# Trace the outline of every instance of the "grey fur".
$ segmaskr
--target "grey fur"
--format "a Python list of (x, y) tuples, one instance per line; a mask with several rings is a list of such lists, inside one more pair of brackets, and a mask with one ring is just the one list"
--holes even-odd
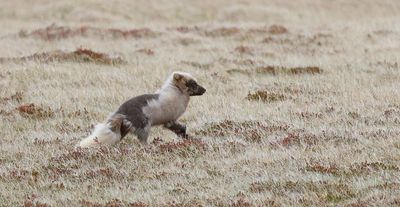
[(146, 144), (147, 144), (147, 138), (148, 138), (151, 125), (149, 124), (147, 125), (143, 128), (136, 129), (133, 133), (137, 136), (141, 143)]
[(142, 108), (147, 105), (149, 101), (153, 100), (157, 100), (160, 94), (145, 94), (133, 98), (123, 103), (115, 113), (113, 116), (120, 114), (125, 115), (125, 120), (121, 127), (121, 140), (129, 132), (133, 132), (141, 141), (145, 139), (147, 140), (148, 135), (148, 131), (150, 123), (149, 124), (149, 119), (143, 112)]
[(188, 87), (188, 91), (191, 97), (192, 96), (199, 96), (205, 93), (206, 91), (207, 90), (203, 87), (197, 84), (197, 82), (193, 80), (189, 80), (186, 84), (186, 87)]

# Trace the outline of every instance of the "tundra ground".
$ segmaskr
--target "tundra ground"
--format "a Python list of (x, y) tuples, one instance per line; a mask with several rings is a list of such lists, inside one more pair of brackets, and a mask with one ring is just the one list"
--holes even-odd
[[(290, 0), (248, 1), (127, 1), (57, 1), (40, 0), (32, 2), (17, 0), (0, 2), (0, 206), (295, 206), (338, 206), (400, 205), (400, 12), (400, 2), (388, 0), (384, 1), (350, 0), (326, 1)], [(89, 150), (77, 150), (73, 147), (93, 129), (94, 124), (102, 121), (124, 101), (136, 95), (155, 92), (174, 69), (192, 73), (207, 90), (206, 95), (192, 98), (187, 111), (180, 121), (187, 125), (192, 140), (181, 140), (172, 133), (161, 128), (153, 128), (148, 146), (142, 146), (134, 136), (127, 136), (118, 146)]]

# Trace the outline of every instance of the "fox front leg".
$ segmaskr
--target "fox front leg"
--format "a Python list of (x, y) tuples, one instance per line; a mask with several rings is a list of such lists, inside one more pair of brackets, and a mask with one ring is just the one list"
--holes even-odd
[(174, 121), (175, 122), (170, 122), (166, 124), (164, 124), (164, 127), (170, 130), (176, 134), (178, 136), (182, 138), (188, 138), (188, 135), (186, 133), (186, 126), (178, 123)]

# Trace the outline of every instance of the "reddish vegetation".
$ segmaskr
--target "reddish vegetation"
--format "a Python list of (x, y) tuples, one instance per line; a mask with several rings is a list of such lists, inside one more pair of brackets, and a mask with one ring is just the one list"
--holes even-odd
[[(223, 65), (228, 64), (239, 65), (250, 66), (248, 67), (255, 65), (253, 64), (260, 63), (256, 61), (251, 59), (234, 59), (220, 58), (219, 57), (218, 62)], [(251, 73), (247, 70), (234, 69), (230, 69), (226, 71), (229, 73), (235, 72), (244, 73)]]
[(240, 60), (235, 60), (231, 61), (235, 64), (240, 65), (247, 65), (245, 66), (250, 65), (254, 65), (256, 62), (254, 60), (250, 59), (244, 59)]
[(251, 121), (237, 122), (230, 120), (225, 120), (218, 123), (211, 123), (206, 125), (205, 129), (200, 130), (195, 132), (196, 134), (201, 135), (213, 136), (217, 137), (231, 135), (236, 135), (244, 138), (249, 141), (256, 142), (260, 142), (265, 137), (269, 134), (277, 132), (286, 131), (290, 128), (286, 125), (269, 125), (269, 126), (264, 123), (257, 121)]
[(291, 133), (289, 133), (287, 137), (286, 137), (281, 141), (282, 145), (287, 146), (294, 142), (295, 142), (299, 140), (299, 136)]
[(267, 73), (274, 74), (274, 75), (279, 73), (294, 74), (315, 74), (322, 73), (322, 69), (319, 69), (321, 68), (315, 66), (299, 67), (295, 67), (291, 68), (279, 66), (264, 66), (256, 69), (256, 72), (261, 73)]
[(247, 30), (247, 34), (265, 34), (267, 33), (275, 35), (283, 34), (288, 33), (288, 29), (285, 27), (281, 25), (272, 25), (268, 27), (267, 26), (261, 27), (259, 27), (251, 28)]
[(8, 97), (0, 98), (0, 100), (7, 101), (14, 100), (18, 102), (22, 101), (23, 96), (23, 92), (16, 92), (16, 93)]
[(8, 111), (1, 109), (0, 111), (0, 115), (8, 116), (12, 116), (13, 115), (12, 111)]
[(397, 62), (390, 62), (386, 60), (382, 61), (378, 61), (374, 63), (369, 63), (370, 66), (374, 67), (378, 66), (382, 66), (389, 69), (393, 69), (396, 70), (400, 68), (400, 64)]
[(183, 33), (187, 33), (191, 31), (192, 29), (186, 26), (180, 26), (174, 29), (177, 31)]
[(272, 34), (283, 34), (288, 32), (287, 28), (284, 27), (280, 25), (272, 25), (271, 27), (270, 25), (268, 32)]
[(155, 53), (152, 49), (142, 48), (144, 49), (140, 49), (136, 50), (137, 53), (141, 53), (145, 54), (149, 56), (153, 56)]
[(336, 165), (333, 164), (323, 165), (319, 163), (313, 163), (307, 164), (305, 170), (315, 172), (329, 174), (339, 175), (358, 176), (362, 174), (370, 174), (371, 172), (382, 171), (400, 171), (400, 168), (395, 164), (379, 162), (361, 162), (363, 163), (358, 163), (352, 164), (349, 168), (345, 168), (341, 169)]
[(111, 168), (107, 167), (109, 168), (102, 168), (95, 170), (89, 170), (85, 172), (85, 175), (87, 179), (91, 179), (101, 177), (111, 178), (115, 179), (117, 177), (121, 177), (121, 175), (120, 175)]
[(275, 66), (264, 66), (256, 68), (256, 72), (259, 73), (266, 73), (276, 75), (278, 71), (277, 72), (277, 67)]
[(19, 181), (29, 179), (30, 177), (33, 173), (30, 171), (22, 169), (12, 169), (7, 172), (9, 173), (3, 173), (1, 177), (4, 178), (12, 180), (17, 180)]
[(243, 198), (239, 198), (228, 206), (233, 207), (249, 207), (254, 206), (251, 203)]
[(199, 204), (197, 200), (191, 200), (189, 201), (184, 202), (170, 201), (165, 203), (161, 205), (158, 206), (162, 207), (202, 207), (205, 205)]
[(310, 163), (312, 164), (307, 164), (306, 168), (304, 168), (308, 171), (316, 172), (326, 174), (332, 174), (336, 175), (340, 173), (340, 171), (338, 167), (334, 164), (322, 165), (319, 163)]
[(36, 145), (46, 145), (53, 144), (57, 144), (61, 143), (61, 141), (58, 137), (54, 140), (47, 140), (36, 138), (34, 140), (33, 144)]
[(51, 205), (49, 205), (35, 200), (39, 197), (35, 194), (32, 194), (26, 197), (24, 202), (23, 207), (48, 207)]
[(268, 184), (270, 183), (266, 183), (258, 181), (259, 182), (254, 182), (250, 184), (250, 186), (249, 190), (254, 193), (260, 193), (262, 192), (271, 190), (271, 187), (274, 187)]
[(272, 35), (265, 37), (262, 41), (262, 43), (273, 44), (279, 44), (280, 46), (284, 46), (288, 51), (293, 50), (293, 47), (296, 48), (295, 52), (299, 52), (299, 50), (304, 51), (315, 53), (317, 48), (321, 46), (330, 46), (332, 50), (331, 51), (330, 49), (331, 53), (336, 53), (340, 51), (336, 49), (333, 44), (332, 37), (333, 37), (331, 34), (317, 33), (310, 36), (303, 35), (283, 36), (270, 36)]
[[(99, 203), (86, 200), (81, 200), (80, 202), (81, 206), (88, 207), (122, 207), (126, 206), (121, 200), (117, 199), (114, 199), (110, 201), (103, 205)], [(132, 207), (147, 207), (147, 205), (143, 203), (139, 202), (135, 202), (135, 203), (128, 204), (127, 206)]]
[(262, 34), (267, 33), (275, 35), (283, 34), (288, 33), (288, 29), (283, 26), (279, 25), (272, 25), (269, 27), (265, 27), (259, 28), (259, 27), (247, 29), (241, 29), (237, 27), (219, 27), (211, 29), (204, 27), (195, 26), (191, 27), (187, 26), (182, 26), (174, 28), (170, 28), (171, 30), (175, 30), (181, 33), (190, 33), (190, 32), (199, 34), (204, 35), (210, 37), (223, 37), (235, 35), (240, 34), (246, 35), (257, 34)]
[(138, 201), (138, 202), (131, 203), (127, 206), (130, 207), (148, 207), (148, 205), (142, 202)]
[(187, 26), (178, 26), (180, 27), (172, 28), (172, 29), (182, 33), (187, 33), (195, 31), (199, 31), (200, 29), (200, 27), (196, 26), (191, 27)]
[(171, 28), (169, 29), (175, 30), (181, 33), (195, 33), (209, 37), (220, 37), (231, 36), (237, 34), (239, 34), (241, 30), (239, 28), (235, 27), (219, 27), (211, 29), (205, 28), (207, 27), (191, 26), (193, 27), (187, 26), (179, 26), (181, 27)]
[(282, 94), (269, 91), (265, 90), (259, 90), (252, 93), (248, 93), (247, 97), (246, 98), (247, 100), (251, 100), (262, 101), (268, 103), (277, 101), (281, 101), (285, 99), (285, 96)]
[(13, 58), (0, 58), (0, 62), (5, 62), (10, 61), (14, 62), (23, 61), (30, 61), (51, 62), (55, 61), (62, 62), (68, 62), (66, 61), (75, 62), (89, 62), (103, 64), (121, 64), (126, 62), (119, 57), (111, 57), (107, 54), (95, 52), (89, 49), (79, 48), (72, 52), (55, 51), (40, 53), (36, 53), (32, 55), (28, 56)]
[(356, 112), (348, 112), (348, 114), (351, 118), (356, 119), (360, 118), (360, 114)]
[(41, 107), (37, 106), (32, 103), (30, 104), (21, 105), (15, 109), (20, 112), (21, 115), (29, 116), (30, 117), (41, 118), (46, 117), (50, 117), (54, 116), (54, 111), (49, 108), (45, 109)]
[(173, 142), (161, 144), (158, 146), (161, 152), (172, 152), (182, 150), (187, 150), (194, 149), (198, 150), (203, 151), (206, 149), (206, 145), (202, 141), (194, 139), (185, 139), (177, 142)]
[(214, 37), (219, 37), (230, 36), (236, 34), (238, 34), (240, 31), (240, 29), (236, 27), (220, 27), (222, 28), (211, 29), (213, 30), (208, 30), (204, 31), (205, 36)]
[(85, 159), (87, 156), (87, 152), (86, 152), (83, 150), (72, 150), (57, 156), (51, 158), (51, 161), (57, 163), (63, 163), (72, 160), (78, 160)]
[(26, 207), (50, 207), (50, 205), (43, 203), (42, 203), (38, 201), (34, 202), (29, 200), (27, 200), (25, 201), (23, 206)]
[(192, 38), (180, 38), (176, 39), (176, 42), (181, 45), (186, 46), (191, 45), (189, 44), (194, 44), (198, 42), (199, 42), (199, 41)]
[(239, 53), (242, 54), (251, 54), (249, 55), (253, 54), (253, 49), (247, 46), (239, 46), (235, 48), (234, 51)]
[(284, 146), (298, 145), (300, 144), (313, 145), (317, 144), (318, 140), (318, 139), (314, 134), (306, 133), (300, 133), (295, 132), (291, 133), (288, 133), (288, 134), (285, 138), (280, 141), (280, 144)]
[(391, 108), (384, 110), (383, 115), (387, 118), (392, 117), (396, 117), (400, 115), (400, 110), (399, 110), (395, 108)]
[[(85, 116), (89, 114), (89, 112), (84, 106), (83, 110), (78, 109), (78, 110), (71, 112), (67, 114), (67, 117), (71, 118), (72, 117), (78, 117), (82, 116), (86, 115)], [(64, 110), (62, 109), (59, 110), (63, 113), (64, 113)]]
[(400, 171), (400, 167), (398, 165), (394, 164), (379, 162), (361, 162), (363, 163), (358, 163), (354, 164), (350, 167), (350, 171), (353, 173), (358, 173), (356, 174), (365, 173), (369, 173), (375, 171), (380, 171), (378, 170), (387, 171), (391, 170), (394, 171)]
[[(94, 52), (94, 51), (88, 49), (80, 48), (71, 53), (71, 54), (77, 58), (80, 57), (84, 59), (85, 60), (102, 63), (108, 64), (112, 64), (114, 61), (114, 59), (112, 59), (107, 55), (103, 53)], [(119, 59), (118, 61), (120, 61)]]
[[(245, 74), (258, 73), (270, 74), (274, 75), (283, 74), (295, 75), (304, 74), (319, 74), (323, 72), (324, 71), (320, 68), (316, 66), (297, 67), (293, 67), (273, 66), (262, 66), (256, 68), (247, 70), (233, 69), (227, 70), (228, 73), (241, 73)], [(246, 65), (254, 65), (254, 62), (248, 62), (246, 63), (250, 63)]]
[[(347, 185), (341, 182), (337, 183), (332, 183), (325, 181), (299, 181), (271, 181), (263, 181), (255, 182), (250, 185), (250, 191), (256, 193), (264, 192), (269, 191), (275, 194), (279, 193), (296, 192), (311, 192), (317, 196), (319, 200), (332, 203), (341, 200), (352, 198), (356, 195), (354, 191)], [(270, 200), (265, 203), (266, 204), (276, 205), (280, 206), (279, 203)], [(300, 202), (306, 204), (306, 206), (310, 206), (312, 204), (307, 200), (300, 200)], [(313, 203), (315, 205), (315, 199)]]
[[(246, 146), (246, 145), (243, 144), (235, 141), (228, 141), (226, 142), (220, 147), (224, 149), (222, 150), (229, 150), (231, 153), (240, 152), (244, 150), (245, 150)], [(217, 148), (216, 148), (214, 149), (219, 149)]]
[(306, 74), (304, 73), (311, 74), (315, 74), (320, 73), (323, 71), (318, 67), (313, 66), (309, 66), (307, 67), (301, 67), (289, 68), (289, 73), (294, 74)]
[(102, 206), (101, 204), (86, 200), (80, 200), (80, 202), (81, 206), (86, 207), (102, 207)]
[(90, 37), (111, 38), (149, 38), (156, 37), (158, 34), (147, 28), (134, 29), (130, 30), (113, 29), (113, 28), (109, 29), (97, 28), (88, 26), (84, 26), (76, 28), (72, 28), (64, 26), (58, 26), (54, 24), (44, 28), (38, 29), (31, 32), (20, 31), (19, 36), (22, 37), (30, 37), (39, 38), (48, 41), (59, 39), (63, 39), (68, 38), (79, 36), (84, 37)]
[(318, 118), (323, 118), (323, 114), (319, 112), (296, 112), (296, 115), (300, 117), (301, 118), (307, 119)]

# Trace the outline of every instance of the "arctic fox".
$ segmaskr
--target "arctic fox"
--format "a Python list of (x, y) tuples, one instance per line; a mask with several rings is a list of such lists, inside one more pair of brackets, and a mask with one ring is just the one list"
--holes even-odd
[(83, 148), (101, 145), (111, 145), (118, 142), (130, 132), (136, 135), (142, 143), (147, 143), (148, 138), (151, 126), (163, 125), (166, 128), (172, 131), (181, 137), (186, 137), (186, 126), (180, 124), (176, 121), (185, 111), (189, 102), (190, 96), (198, 96), (202, 95), (206, 92), (205, 88), (197, 84), (197, 80), (193, 76), (188, 73), (182, 72), (173, 72), (168, 78), (162, 87), (154, 94), (146, 94), (135, 97), (125, 102), (103, 123), (96, 125), (92, 134), (80, 142), (78, 146)]

